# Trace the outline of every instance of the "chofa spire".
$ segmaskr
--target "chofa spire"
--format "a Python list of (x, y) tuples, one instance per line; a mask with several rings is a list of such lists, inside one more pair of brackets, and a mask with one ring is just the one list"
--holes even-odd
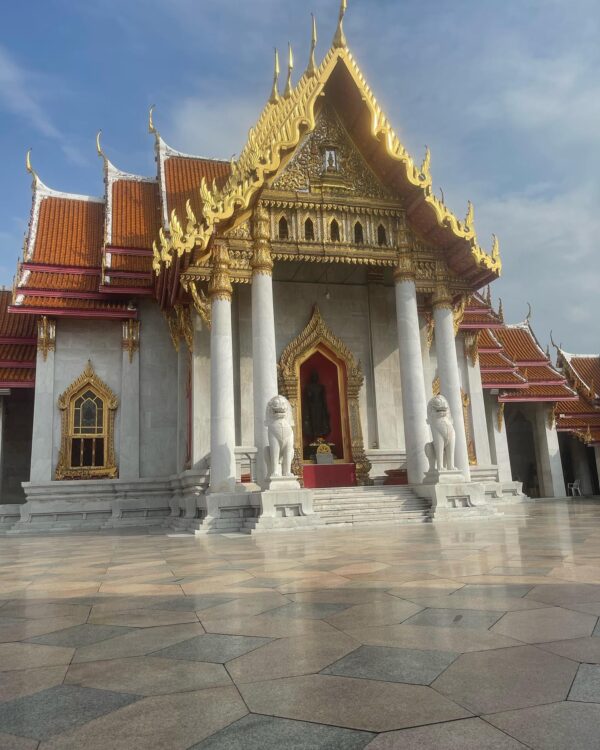
[(293, 52), (292, 48), (291, 43), (288, 43), (288, 65), (287, 80), (284, 95), (285, 98), (289, 98), (292, 93), (292, 74), (294, 66), (294, 61)]
[(280, 73), (279, 56), (278, 50), (279, 49), (275, 48), (274, 75), (271, 95), (269, 101), (271, 104), (275, 104), (280, 100), (279, 91), (279, 77)]
[(310, 77), (314, 77), (317, 72), (317, 68), (315, 55), (317, 40), (317, 28), (315, 14), (311, 14), (312, 20), (312, 28), (311, 43), (308, 66), (307, 65), (306, 75)]
[(340, 7), (338, 24), (334, 38), (333, 43), (334, 48), (343, 48), (347, 47), (347, 42), (344, 31), (343, 26), (343, 22), (344, 18), (347, 8), (347, 0), (341, 0)]

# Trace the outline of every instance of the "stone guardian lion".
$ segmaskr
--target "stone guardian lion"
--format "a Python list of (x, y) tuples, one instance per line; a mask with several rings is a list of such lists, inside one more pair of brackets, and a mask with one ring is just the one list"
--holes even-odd
[(433, 438), (432, 442), (426, 444), (425, 452), (430, 464), (429, 471), (454, 471), (455, 431), (449, 405), (445, 397), (440, 394), (430, 400), (427, 407), (427, 422), (430, 426)]
[(271, 477), (294, 477), (291, 466), (294, 454), (294, 422), (291, 405), (284, 396), (279, 395), (272, 398), (267, 404), (265, 422), (267, 429), (269, 446), (265, 449), (267, 466)]

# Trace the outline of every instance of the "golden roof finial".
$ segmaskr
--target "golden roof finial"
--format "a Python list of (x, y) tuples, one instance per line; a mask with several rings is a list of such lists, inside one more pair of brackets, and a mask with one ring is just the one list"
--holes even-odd
[(492, 258), (495, 262), (500, 256), (500, 249), (499, 240), (497, 236), (494, 234), (492, 235), (493, 241), (491, 255)]
[(485, 297), (487, 304), (491, 307), (492, 300), (491, 291), (491, 286), (492, 285), (488, 284), (486, 292), (486, 297)]
[(465, 219), (465, 227), (472, 229), (474, 221), (474, 207), (470, 199), (468, 202), (466, 218)]
[(98, 156), (102, 158), (105, 162), (108, 161), (106, 156), (102, 148), (101, 141), (102, 130), (99, 130), (96, 136), (96, 147)]
[(278, 87), (279, 81), (280, 70), (279, 61), (279, 54), (277, 48), (275, 48), (275, 57), (274, 72), (273, 85), (271, 95), (269, 101), (272, 104), (277, 104), (280, 99)]
[(525, 319), (525, 323), (529, 324), (532, 316), (532, 308), (530, 303), (528, 302), (527, 301), (528, 311), (527, 315)]
[(341, 0), (338, 24), (334, 38), (333, 43), (333, 48), (344, 48), (347, 46), (347, 42), (343, 28), (343, 21), (347, 8), (347, 0)]
[(430, 170), (431, 160), (431, 153), (429, 147), (425, 145), (425, 155), (423, 161), (421, 165), (420, 174), (421, 180), (425, 182), (431, 182), (431, 174)]
[(292, 49), (291, 43), (288, 43), (288, 66), (287, 81), (285, 90), (284, 94), (284, 98), (289, 98), (292, 93), (292, 74), (294, 66), (293, 50)]
[(28, 173), (32, 175), (33, 179), (33, 187), (36, 187), (39, 181), (39, 178), (36, 172), (33, 168), (31, 162), (31, 147), (26, 153), (26, 169)]
[(154, 104), (150, 106), (148, 116), (148, 129), (149, 133), (157, 135), (158, 133), (155, 127), (153, 119), (153, 113), (155, 108)]
[(500, 298), (499, 297), (499, 302), (498, 315), (501, 321), (504, 322), (504, 316), (502, 299)]
[(317, 41), (317, 28), (315, 14), (311, 14), (312, 20), (312, 28), (311, 45), (308, 66), (307, 65), (306, 75), (310, 77), (314, 77), (317, 73), (317, 69), (315, 57), (315, 53)]

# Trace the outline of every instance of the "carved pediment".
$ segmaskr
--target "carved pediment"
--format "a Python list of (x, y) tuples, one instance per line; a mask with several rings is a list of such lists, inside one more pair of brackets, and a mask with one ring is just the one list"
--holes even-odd
[(326, 103), (317, 117), (315, 129), (303, 139), (293, 157), (273, 183), (272, 190), (311, 192), (323, 190), (334, 193), (346, 193), (356, 197), (387, 200), (397, 200), (396, 196), (379, 181), (358, 149), (347, 133), (333, 107)]

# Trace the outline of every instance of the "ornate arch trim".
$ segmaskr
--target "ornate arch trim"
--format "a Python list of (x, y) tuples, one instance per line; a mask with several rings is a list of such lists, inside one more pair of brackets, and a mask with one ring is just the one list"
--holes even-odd
[[(356, 467), (357, 480), (359, 484), (370, 484), (369, 474), (371, 464), (365, 455), (359, 405), (359, 394), (364, 381), (361, 364), (341, 339), (336, 336), (326, 324), (321, 315), (319, 308), (315, 304), (310, 321), (305, 328), (285, 349), (280, 359), (278, 370), (280, 391), (289, 400), (297, 419), (300, 420), (301, 403), (300, 382), (300, 364), (321, 346), (329, 350), (345, 365), (346, 387), (351, 458)], [(296, 429), (295, 470), (301, 477), (302, 467), (302, 454), (301, 431)]]
[[(118, 398), (108, 385), (97, 376), (89, 359), (83, 372), (61, 395), (58, 400), (58, 407), (61, 412), (61, 448), (55, 474), (56, 480), (75, 479), (116, 478), (118, 473), (115, 459), (114, 440), (114, 424), (115, 412), (118, 406)], [(71, 442), (74, 436), (73, 425), (73, 413), (75, 400), (89, 389), (101, 399), (104, 407), (102, 431), (101, 436), (104, 440), (104, 460), (102, 466), (88, 466), (72, 467), (71, 462)]]

